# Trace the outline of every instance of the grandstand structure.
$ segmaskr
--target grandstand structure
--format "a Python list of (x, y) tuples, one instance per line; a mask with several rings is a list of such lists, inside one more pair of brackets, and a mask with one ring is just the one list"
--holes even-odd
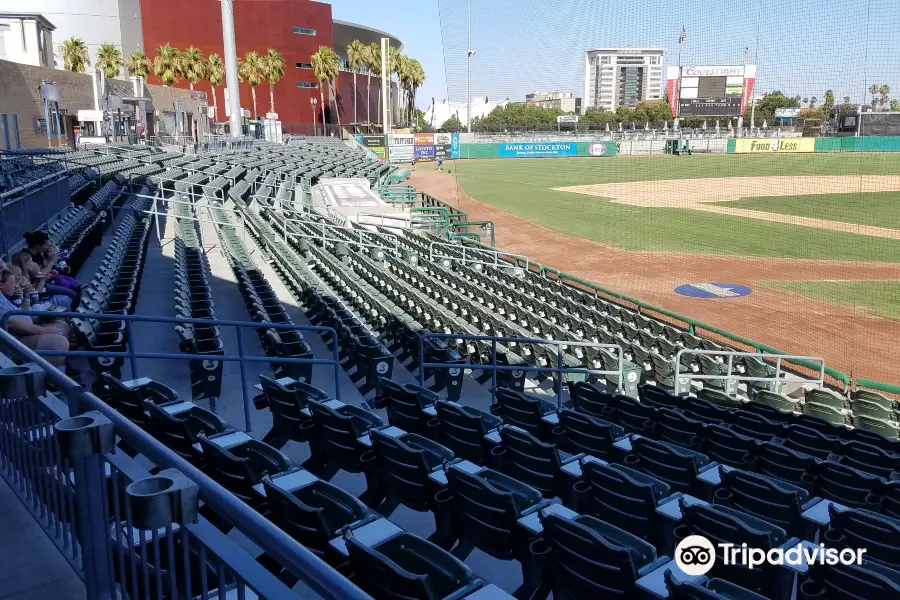
[[(0, 474), (84, 582), (87, 598), (390, 598), (499, 600), (505, 598), (626, 598), (879, 600), (900, 597), (900, 407), (898, 400), (858, 386), (817, 358), (780, 353), (724, 333), (680, 325), (679, 314), (662, 314), (492, 246), (493, 224), (470, 222), (465, 212), (403, 184), (403, 172), (338, 139), (291, 137), (282, 144), (260, 142), (198, 154), (140, 146), (2, 155), (2, 254), (13, 250), (14, 233), (45, 224), (55, 245), (70, 252), (73, 273), (87, 285), (77, 313), (57, 313), (72, 322), (79, 348), (68, 352), (73, 365), (83, 361), (77, 382), (0, 330)], [(706, 576), (687, 576), (674, 561), (677, 543), (691, 535), (765, 549), (796, 547), (867, 548), (863, 564), (742, 567), (717, 563)]]

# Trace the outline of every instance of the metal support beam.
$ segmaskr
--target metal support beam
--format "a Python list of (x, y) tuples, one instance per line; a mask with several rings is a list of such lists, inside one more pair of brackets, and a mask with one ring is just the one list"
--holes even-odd
[(236, 49), (233, 10), (233, 0), (221, 0), (222, 26), (227, 94), (225, 99), (230, 111), (231, 137), (240, 137), (242, 133), (242, 121)]

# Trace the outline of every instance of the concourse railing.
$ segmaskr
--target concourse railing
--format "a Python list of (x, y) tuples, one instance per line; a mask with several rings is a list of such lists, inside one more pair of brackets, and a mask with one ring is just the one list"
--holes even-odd
[[(269, 520), (97, 397), (89, 393), (5, 331), (0, 331), (0, 347), (24, 364), (17, 365), (0, 353), (0, 474), (84, 582), (88, 600), (111, 600), (115, 598), (240, 598), (297, 599), (309, 597), (309, 592), (295, 592), (256, 561), (248, 550), (224, 532), (233, 528), (308, 586), (316, 596), (334, 600), (367, 600), (368, 596)], [(117, 444), (126, 445), (140, 461), (117, 449)]]

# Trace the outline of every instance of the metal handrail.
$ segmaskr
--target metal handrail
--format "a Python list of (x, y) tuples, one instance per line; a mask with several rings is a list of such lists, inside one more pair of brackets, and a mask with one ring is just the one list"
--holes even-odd
[[(726, 380), (726, 391), (729, 395), (737, 393), (737, 385), (732, 387), (732, 382), (740, 383), (741, 381), (756, 382), (789, 383), (815, 383), (819, 388), (823, 388), (826, 369), (824, 358), (820, 357), (782, 354), (763, 354), (756, 352), (706, 350), (682, 348), (676, 353), (675, 362), (675, 381), (680, 384), (683, 378), (688, 386), (691, 379), (700, 380)], [(728, 356), (727, 365), (728, 375), (707, 375), (681, 372), (681, 358), (686, 355)], [(734, 361), (735, 357), (751, 357), (755, 359), (774, 359), (776, 363), (776, 370), (773, 377), (758, 377), (742, 375), (733, 373)], [(792, 375), (782, 372), (782, 361), (794, 362), (799, 360), (820, 362), (819, 379), (810, 379)]]
[[(483, 341), (491, 341), (491, 365), (468, 364), (469, 368), (481, 370), (491, 369), (492, 393), (497, 386), (497, 371), (525, 371), (543, 373), (553, 373), (557, 375), (556, 389), (557, 407), (562, 408), (562, 375), (569, 374), (619, 375), (618, 392), (623, 392), (624, 366), (624, 352), (621, 345), (595, 342), (504, 336), (425, 332), (419, 339), (419, 385), (425, 387), (425, 369), (453, 369), (463, 368), (467, 366), (456, 363), (433, 363), (425, 362), (424, 351), (424, 343), (426, 339), (445, 339)], [(557, 350), (557, 367), (540, 367), (528, 365), (518, 365), (512, 366), (496, 364), (497, 343), (514, 342), (520, 344), (532, 344), (555, 345)], [(563, 366), (563, 350), (566, 346), (616, 349), (619, 366), (618, 370), (602, 370)]]
[[(501, 265), (501, 257), (512, 257), (518, 267), (519, 261), (524, 262), (524, 269), (528, 271), (530, 262), (527, 256), (515, 254), (486, 247), (482, 244), (477, 244), (482, 247), (471, 248), (473, 246), (448, 243), (446, 242), (432, 241), (429, 245), (429, 260), (433, 261), (440, 259), (460, 260), (469, 264), (480, 264), (497, 267)], [(493, 263), (474, 259), (467, 259), (466, 254), (467, 248), (494, 255), (495, 259)], [(453, 248), (457, 250), (462, 249), (462, 258), (444, 255), (435, 256), (434, 250), (435, 246), (443, 246)], [(503, 262), (509, 263), (514, 261), (507, 259)]]
[[(22, 315), (32, 317), (74, 318), (83, 320), (120, 321), (125, 323), (126, 351), (97, 351), (75, 350), (59, 351), (41, 350), (37, 353), (44, 356), (117, 357), (128, 357), (132, 376), (138, 378), (137, 359), (192, 360), (209, 360), (240, 363), (245, 424), (246, 432), (251, 430), (250, 406), (251, 402), (247, 389), (246, 362), (261, 363), (330, 365), (334, 368), (335, 398), (340, 400), (340, 373), (341, 369), (337, 333), (333, 328), (322, 326), (206, 319), (118, 314), (67, 312), (49, 312), (16, 309), (0, 315), (0, 330), (6, 331), (10, 316)], [(177, 325), (192, 324), (223, 327), (234, 326), (237, 334), (238, 355), (139, 352), (135, 351), (130, 322), (172, 323)], [(299, 331), (312, 331), (330, 335), (331, 359), (312, 359), (245, 355), (241, 328)], [(211, 408), (215, 411), (215, 404), (211, 401)]]
[[(291, 572), (298, 576), (318, 594), (331, 600), (371, 600), (369, 596), (262, 515), (248, 506), (209, 477), (91, 393), (87, 392), (79, 385), (4, 330), (0, 330), (0, 342), (14, 353), (44, 370), (46, 377), (67, 398), (70, 418), (88, 411), (97, 411), (112, 422), (116, 433), (135, 450), (161, 468), (176, 468), (198, 485), (202, 500), (243, 534)], [(78, 510), (86, 510), (81, 505)]]

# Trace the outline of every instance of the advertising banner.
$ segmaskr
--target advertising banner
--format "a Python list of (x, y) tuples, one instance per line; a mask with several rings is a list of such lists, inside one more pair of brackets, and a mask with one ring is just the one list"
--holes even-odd
[(414, 158), (417, 160), (429, 160), (434, 158), (435, 154), (435, 148), (432, 144), (431, 146), (414, 146)]
[(414, 156), (414, 145), (391, 145), (389, 148), (389, 161), (392, 163), (406, 163), (411, 162)]
[(414, 144), (418, 146), (419, 145), (434, 145), (434, 134), (430, 133), (415, 133), (414, 136)]
[(368, 148), (385, 147), (385, 135), (375, 135), (368, 134), (362, 135), (361, 144)]
[(379, 158), (383, 160), (385, 157), (386, 153), (386, 149), (383, 145), (379, 147), (370, 147), (369, 149), (375, 153)]
[(502, 158), (521, 158), (544, 157), (577, 156), (577, 148), (575, 142), (552, 142), (550, 143), (509, 143), (499, 144), (498, 152), (498, 156)]
[(768, 138), (766, 139), (736, 139), (734, 145), (734, 153), (794, 153), (815, 152), (815, 138)]
[(754, 87), (757, 75), (757, 65), (747, 65), (744, 74), (744, 85), (743, 100), (741, 108), (742, 114), (745, 112), (753, 96)]
[[(616, 156), (616, 143), (613, 141), (608, 141), (606, 142), (595, 142), (586, 144), (586, 154), (590, 156)], [(582, 155), (583, 151), (579, 151), (577, 155)]]
[(450, 159), (456, 159), (460, 158), (461, 154), (461, 149), (460, 138), (459, 133), (451, 133), (451, 150)]
[(412, 146), (414, 143), (414, 138), (413, 134), (389, 134), (388, 137), (389, 141), (389, 145), (394, 146), (394, 145), (401, 146)]
[(434, 133), (434, 145), (450, 145), (453, 134), (449, 133)]
[(439, 145), (434, 145), (434, 154), (435, 158), (440, 158), (445, 160), (451, 158), (451, 146), (448, 144), (443, 144)]

